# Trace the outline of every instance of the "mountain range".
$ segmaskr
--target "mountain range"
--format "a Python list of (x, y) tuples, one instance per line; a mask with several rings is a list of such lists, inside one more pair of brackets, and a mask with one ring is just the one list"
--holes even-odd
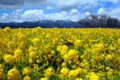
[(18, 27), (25, 28), (31, 28), (39, 26), (43, 28), (50, 28), (54, 27), (63, 28), (67, 27), (68, 28), (77, 28), (82, 26), (77, 22), (70, 21), (60, 20), (40, 20), (41, 21), (26, 22), (28, 21), (24, 22), (14, 22), (4, 23), (0, 23), (0, 27), (3, 28), (7, 26), (10, 26), (12, 28), (20, 28)]

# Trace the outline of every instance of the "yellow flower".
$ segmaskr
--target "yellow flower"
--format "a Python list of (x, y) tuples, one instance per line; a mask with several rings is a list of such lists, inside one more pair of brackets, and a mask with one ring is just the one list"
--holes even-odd
[(109, 46), (108, 49), (110, 51), (112, 51), (116, 49), (112, 46)]
[(0, 80), (5, 80), (5, 74), (4, 73), (0, 71)]
[(24, 56), (22, 55), (24, 55), (22, 50), (20, 49), (16, 49), (14, 52), (14, 57), (17, 61), (18, 60)]
[(29, 58), (29, 63), (32, 64), (33, 63), (33, 59), (31, 58)]
[(62, 47), (61, 45), (59, 46), (57, 46), (57, 51), (61, 51)]
[(76, 75), (78, 75), (76, 70), (70, 70), (68, 75), (70, 76), (68, 77), (74, 77), (74, 78), (78, 76)]
[(3, 71), (4, 69), (4, 64), (0, 64), (0, 71)]
[(8, 80), (21, 80), (20, 74), (18, 70), (15, 68), (13, 68), (9, 70), (7, 74)]
[(82, 68), (77, 68), (76, 70), (77, 74), (82, 74), (83, 73)]
[(9, 33), (10, 31), (11, 33), (11, 28), (8, 26), (4, 28), (4, 31)]
[(10, 41), (7, 43), (7, 47), (10, 49), (14, 47), (13, 43), (14, 45), (14, 43)]
[(110, 70), (110, 67), (106, 67), (106, 70)]
[(65, 62), (63, 62), (61, 66), (63, 67), (67, 67), (67, 63)]
[(23, 80), (31, 80), (31, 77), (27, 75), (27, 76), (24, 77)]
[(86, 69), (87, 70), (88, 70), (90, 65), (89, 66), (89, 62), (85, 59), (79, 64)]
[(47, 77), (53, 76), (55, 74), (55, 70), (51, 67), (49, 68), (44, 71), (44, 75)]
[(37, 27), (32, 29), (32, 34), (36, 34), (40, 32), (41, 28), (42, 27)]
[(25, 39), (25, 35), (23, 34), (21, 34), (18, 39), (20, 40), (18, 41), (24, 41)]
[(111, 78), (113, 74), (113, 69), (109, 69), (109, 71), (107, 73), (108, 78)]
[(82, 74), (82, 69), (81, 68), (77, 68), (77, 69), (69, 71), (69, 74), (67, 74), (71, 77), (75, 77), (73, 78), (77, 77), (79, 77), (77, 76)]
[(63, 45), (62, 48), (63, 51), (67, 51), (68, 50), (68, 46), (67, 45)]
[(71, 58), (66, 54), (62, 56), (64, 57), (63, 58), (65, 62), (69, 62), (67, 61)]
[(99, 44), (96, 44), (97, 49), (100, 51), (104, 50), (105, 48), (103, 44), (101, 43), (97, 43)]
[(100, 80), (99, 76), (93, 72), (92, 71), (89, 75), (89, 80)]
[(39, 70), (39, 66), (38, 68), (39, 65), (37, 64), (33, 64), (34, 68), (34, 69)]
[(69, 72), (69, 70), (70, 69), (66, 68), (63, 67), (60, 71), (60, 72), (62, 76), (67, 76)]
[(39, 80), (48, 80), (48, 78), (42, 78)]
[(37, 64), (41, 63), (40, 59), (38, 59), (36, 60)]
[(29, 52), (37, 50), (36, 49), (36, 48), (32, 46), (30, 46), (28, 50)]
[(74, 80), (83, 80), (83, 78), (77, 78)]
[(67, 52), (68, 51), (61, 50), (60, 52), (61, 56), (65, 55)]
[(33, 41), (32, 41), (34, 46), (39, 46), (40, 44), (40, 39), (38, 38), (34, 38)]
[(23, 75), (28, 75), (32, 73), (32, 69), (29, 67), (25, 67), (22, 72)]
[(52, 57), (53, 56), (56, 54), (54, 50), (52, 50), (51, 53)]
[(70, 65), (72, 64), (72, 60), (69, 60), (65, 62), (69, 63), (67, 64)]
[(120, 44), (120, 38), (118, 38), (117, 43)]
[(11, 64), (15, 63), (14, 62), (14, 57), (13, 56), (9, 54), (5, 54), (4, 57), (5, 62)]
[(34, 59), (38, 58), (38, 56), (37, 52), (32, 51), (29, 53), (29, 57)]
[(74, 43), (75, 47), (80, 47), (82, 43), (82, 41), (78, 39), (77, 40), (76, 39)]
[(111, 54), (107, 54), (105, 58), (108, 60), (112, 60), (112, 58), (113, 58)]
[(66, 45), (62, 45), (64, 46), (61, 46), (60, 54), (63, 55), (66, 53), (67, 53), (68, 49), (68, 46)]
[(69, 56), (72, 60), (73, 59), (77, 58), (77, 54), (78, 52), (76, 50), (72, 49), (68, 51), (68, 58)]
[(18, 47), (21, 49), (24, 49), (25, 47), (25, 41), (23, 41), (21, 42), (20, 43)]

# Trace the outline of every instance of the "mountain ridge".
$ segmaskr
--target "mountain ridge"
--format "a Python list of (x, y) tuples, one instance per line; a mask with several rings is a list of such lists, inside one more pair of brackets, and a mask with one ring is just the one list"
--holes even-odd
[(41, 21), (37, 21), (29, 22), (28, 21), (22, 22), (12, 22), (4, 23), (0, 23), (0, 27), (3, 28), (7, 26), (10, 26), (12, 28), (20, 28), (18, 27), (25, 28), (31, 28), (39, 26), (43, 28), (51, 28), (55, 27), (62, 28), (66, 28), (64, 27), (70, 28), (75, 27), (73, 28), (81, 27), (81, 25), (77, 22), (70, 21), (60, 20), (39, 20)]

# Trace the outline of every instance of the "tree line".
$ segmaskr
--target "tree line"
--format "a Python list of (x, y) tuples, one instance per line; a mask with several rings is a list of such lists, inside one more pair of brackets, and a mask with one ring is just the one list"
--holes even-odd
[(120, 21), (117, 19), (109, 16), (103, 15), (98, 15), (100, 16), (96, 15), (91, 15), (83, 19), (78, 22), (79, 23), (84, 27), (91, 28), (101, 27), (102, 28), (120, 28)]

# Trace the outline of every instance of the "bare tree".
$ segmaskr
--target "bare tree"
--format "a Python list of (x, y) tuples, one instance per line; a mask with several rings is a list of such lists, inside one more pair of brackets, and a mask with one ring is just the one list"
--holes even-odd
[[(120, 26), (120, 21), (119, 23), (118, 19), (106, 16), (107, 15), (99, 15), (101, 16), (95, 15), (91, 15), (87, 17), (88, 18), (83, 19), (78, 22), (79, 23), (83, 26), (86, 27), (93, 27), (91, 28), (96, 27), (105, 27), (103, 28), (107, 27), (111, 27), (110, 28), (114, 27), (112, 28), (119, 27)], [(119, 25), (119, 26), (118, 26), (118, 25)]]

